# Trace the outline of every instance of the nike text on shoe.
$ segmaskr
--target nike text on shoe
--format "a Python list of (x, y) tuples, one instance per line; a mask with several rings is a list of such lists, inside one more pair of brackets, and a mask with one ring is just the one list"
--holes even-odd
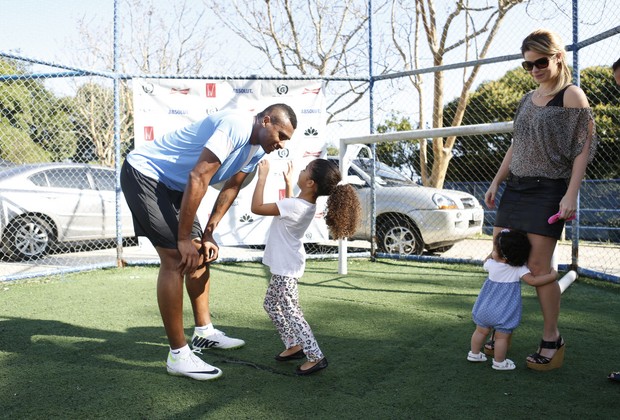
[(177, 358), (173, 358), (170, 352), (167, 359), (167, 372), (172, 375), (179, 376), (186, 376), (198, 380), (212, 380), (222, 376), (222, 370), (208, 364), (201, 359), (192, 352), (183, 357)]
[(225, 333), (214, 328), (204, 335), (194, 333), (191, 340), (191, 345), (193, 349), (207, 349), (211, 348), (218, 349), (233, 349), (241, 347), (246, 344), (243, 340), (229, 337), (226, 336)]

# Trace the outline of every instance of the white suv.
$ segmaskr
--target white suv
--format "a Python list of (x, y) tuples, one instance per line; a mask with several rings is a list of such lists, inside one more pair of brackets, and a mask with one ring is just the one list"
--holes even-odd
[[(479, 201), (472, 195), (461, 191), (431, 188), (420, 185), (403, 175), (394, 168), (377, 161), (375, 165), (376, 201), (376, 240), (379, 251), (393, 254), (420, 255), (426, 250), (430, 252), (445, 252), (457, 242), (481, 233), (484, 213)], [(370, 228), (371, 174), (373, 160), (368, 158), (358, 158), (353, 160), (348, 171), (347, 182), (356, 187), (362, 206), (362, 222), (353, 239), (371, 240)], [(327, 157), (338, 164), (338, 157)]]

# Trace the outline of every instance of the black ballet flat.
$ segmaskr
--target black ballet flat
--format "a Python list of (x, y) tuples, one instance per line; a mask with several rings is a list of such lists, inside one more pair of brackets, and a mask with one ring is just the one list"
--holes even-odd
[(329, 365), (326, 358), (324, 358), (311, 368), (304, 370), (302, 370), (300, 365), (296, 370), (296, 374), (302, 376), (309, 375), (325, 368)]
[(282, 356), (279, 354), (274, 357), (276, 361), (283, 361), (298, 360), (304, 358), (305, 356), (303, 349), (301, 349), (295, 353), (292, 354), (287, 356)]

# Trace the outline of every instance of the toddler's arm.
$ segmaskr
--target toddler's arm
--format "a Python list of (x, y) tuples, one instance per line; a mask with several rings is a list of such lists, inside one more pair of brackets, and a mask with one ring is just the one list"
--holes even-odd
[(558, 274), (556, 270), (552, 269), (550, 273), (542, 275), (535, 276), (530, 273), (525, 274), (522, 278), (523, 281), (532, 286), (536, 287), (545, 285), (557, 280)]

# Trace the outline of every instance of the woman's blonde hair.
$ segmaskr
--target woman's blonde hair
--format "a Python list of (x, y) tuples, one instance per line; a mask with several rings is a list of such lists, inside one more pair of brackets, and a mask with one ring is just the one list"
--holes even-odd
[(566, 53), (562, 39), (557, 33), (546, 29), (540, 29), (531, 33), (523, 40), (521, 48), (522, 55), (529, 51), (548, 56), (559, 56), (558, 64), (559, 69), (555, 84), (549, 95), (554, 95), (572, 82), (572, 77), (571, 72), (566, 62)]

